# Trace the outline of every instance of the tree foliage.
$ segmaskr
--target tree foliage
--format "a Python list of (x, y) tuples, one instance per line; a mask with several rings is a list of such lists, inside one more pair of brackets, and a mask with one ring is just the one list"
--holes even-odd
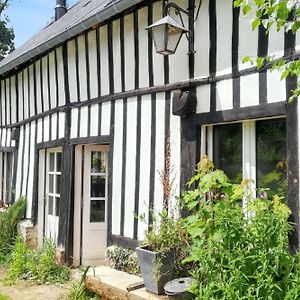
[(14, 50), (14, 39), (15, 37), (13, 29), (9, 27), (8, 22), (9, 24), (9, 20), (5, 14), (4, 16), (4, 10), (7, 8), (9, 0), (0, 0), (0, 61), (9, 53)]
[[(247, 16), (254, 12), (254, 17), (251, 22), (253, 30), (256, 30), (259, 26), (263, 26), (266, 30), (267, 35), (273, 27), (278, 31), (291, 32), (294, 34), (300, 29), (300, 0), (234, 0), (234, 7), (241, 7), (244, 15)], [(293, 52), (292, 52), (279, 59), (275, 59), (273, 56), (261, 57), (257, 57), (253, 58), (248, 56), (244, 58), (244, 62), (250, 62), (256, 65), (258, 69), (270, 64), (272, 69), (278, 69), (281, 73), (281, 79), (284, 79), (289, 76), (294, 76), (298, 78), (300, 77), (300, 66), (299, 57), (295, 56)], [(298, 80), (297, 86), (289, 100), (291, 101), (300, 95), (300, 84)]]

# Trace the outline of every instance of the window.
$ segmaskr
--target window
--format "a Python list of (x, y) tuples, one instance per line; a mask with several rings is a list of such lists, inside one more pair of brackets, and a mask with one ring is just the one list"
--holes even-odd
[(48, 185), (47, 189), (48, 211), (48, 215), (57, 216), (58, 218), (59, 214), (59, 207), (61, 188), (61, 175), (62, 159), (62, 155), (61, 150), (56, 149), (58, 150), (52, 149), (54, 150), (48, 150), (48, 171), (47, 178), (48, 176), (47, 185)]
[(202, 155), (207, 154), (214, 162), (217, 168), (223, 169), (230, 179), (234, 182), (240, 182), (242, 178), (250, 178), (254, 180), (256, 187), (261, 188), (270, 188), (270, 193), (274, 192), (280, 195), (285, 196), (287, 184), (286, 177), (286, 124), (285, 119), (279, 119), (249, 121), (220, 125), (208, 125), (202, 127), (202, 147), (201, 151)]

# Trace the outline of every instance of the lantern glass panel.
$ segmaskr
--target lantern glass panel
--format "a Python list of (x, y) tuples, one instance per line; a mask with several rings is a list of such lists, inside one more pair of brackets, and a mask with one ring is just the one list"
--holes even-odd
[(168, 39), (167, 48), (171, 53), (175, 53), (176, 50), (179, 42), (182, 35), (182, 30), (180, 29), (169, 25), (168, 28)]
[(165, 50), (166, 46), (166, 39), (165, 28), (165, 24), (158, 26), (152, 28), (152, 32), (155, 45), (157, 53)]

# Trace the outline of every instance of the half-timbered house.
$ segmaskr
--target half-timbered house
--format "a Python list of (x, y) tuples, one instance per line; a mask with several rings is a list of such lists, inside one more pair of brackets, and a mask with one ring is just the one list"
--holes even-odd
[[(265, 175), (271, 172), (278, 173), (276, 178), (284, 175), (284, 168), (287, 163), (288, 203), (292, 210), (297, 230), (292, 243), (297, 247), (299, 242), (299, 137), (298, 106), (297, 101), (287, 105), (287, 99), (296, 83), (293, 77), (280, 81), (280, 74), (266, 67), (260, 70), (242, 61), (245, 55), (269, 55), (295, 57), (300, 46), (299, 36), (272, 30), (268, 36), (262, 26), (258, 31), (252, 31), (250, 23), (229, 0), (175, 0), (176, 4), (190, 12), (192, 19), (182, 13), (182, 20), (188, 31), (189, 41), (183, 36), (174, 55), (165, 56), (156, 53), (151, 33), (144, 29), (163, 17), (164, 1), (140, 0), (83, 0), (66, 10), (64, 1), (57, 0), (56, 19), (0, 62), (0, 195), (4, 202), (11, 203), (23, 195), (27, 197), (27, 218), (37, 225), (39, 245), (45, 236), (64, 246), (68, 258), (72, 258), (75, 264), (88, 264), (101, 263), (107, 245), (114, 244), (133, 246), (141, 239), (151, 219), (151, 208), (161, 209), (163, 201), (163, 189), (158, 171), (164, 169), (166, 144), (170, 138), (172, 172), (174, 177), (173, 194), (179, 196), (201, 155), (207, 154), (234, 179), (252, 178), (256, 184), (269, 183)], [(146, 215), (145, 223), (135, 216)], [(171, 7), (170, 14), (178, 19)]]

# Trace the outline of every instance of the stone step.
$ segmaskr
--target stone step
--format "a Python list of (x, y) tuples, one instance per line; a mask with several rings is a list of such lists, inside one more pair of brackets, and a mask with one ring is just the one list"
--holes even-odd
[(142, 282), (142, 278), (138, 276), (128, 274), (105, 266), (98, 266), (100, 267), (91, 268), (87, 275), (86, 283), (87, 287), (102, 297), (108, 300), (163, 300), (168, 299), (167, 296), (159, 296), (149, 292), (145, 288), (141, 288), (133, 291), (128, 292), (127, 289), (128, 286), (134, 284)]

